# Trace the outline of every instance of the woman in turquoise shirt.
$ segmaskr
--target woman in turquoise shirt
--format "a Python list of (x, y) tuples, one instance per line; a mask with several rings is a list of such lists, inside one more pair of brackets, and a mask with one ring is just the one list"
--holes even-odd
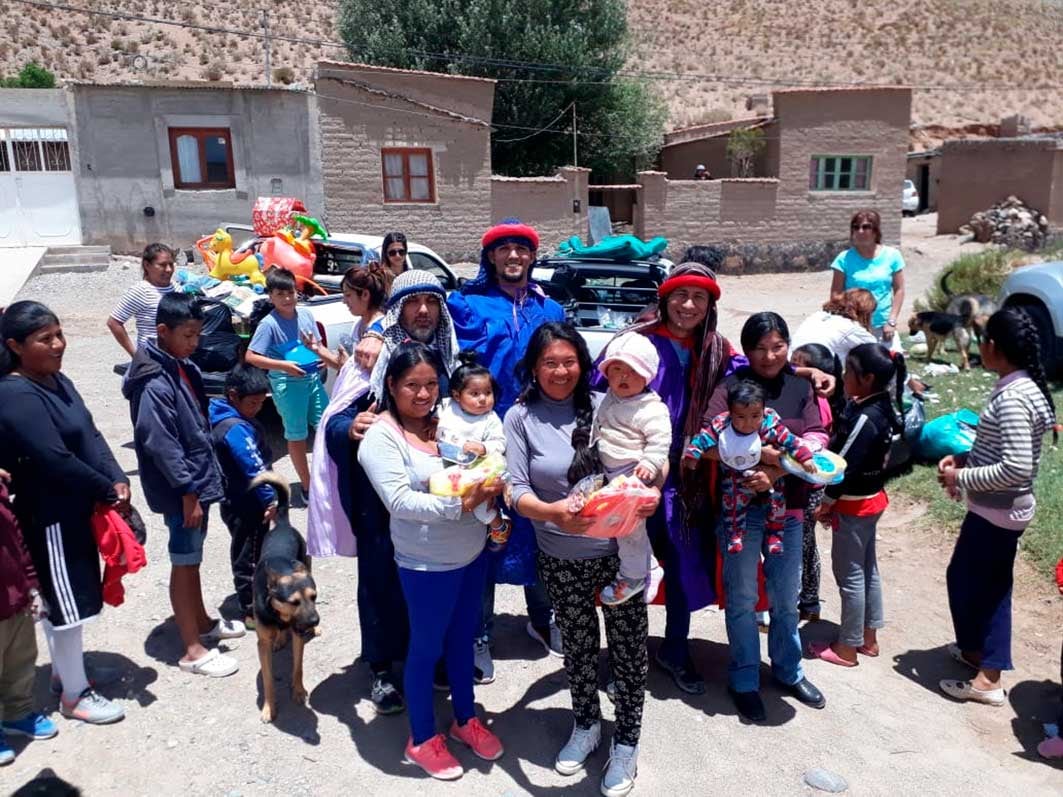
[(881, 221), (879, 214), (873, 210), (861, 210), (852, 216), (850, 228), (850, 239), (852, 246), (838, 255), (832, 263), (833, 277), (831, 288), (831, 301), (840, 301), (844, 291), (853, 288), (862, 288), (871, 292), (878, 302), (871, 321), (871, 332), (887, 347), (897, 351), (901, 350), (900, 340), (897, 334), (897, 322), (905, 294), (903, 269), (905, 265), (900, 250), (882, 244)]

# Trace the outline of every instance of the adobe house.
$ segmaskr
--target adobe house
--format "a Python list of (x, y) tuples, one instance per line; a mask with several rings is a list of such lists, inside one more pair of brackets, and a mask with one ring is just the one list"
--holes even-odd
[(918, 212), (931, 211), (937, 211), (938, 193), (941, 171), (941, 147), (933, 149), (908, 153), (906, 159), (906, 178), (912, 180), (919, 194), (919, 203)]
[[(912, 91), (906, 87), (887, 88), (799, 89), (775, 91), (772, 96), (774, 115), (700, 126), (672, 132), (667, 138), (661, 156), (662, 170), (638, 173), (640, 189), (633, 226), (637, 235), (662, 235), (669, 239), (673, 257), (690, 244), (716, 245), (726, 253), (725, 271), (803, 270), (827, 266), (835, 254), (848, 245), (849, 220), (854, 211), (869, 207), (881, 213), (884, 242), (896, 244), (900, 241), (902, 188), (905, 172)], [(755, 127), (764, 131), (765, 148), (755, 162), (753, 178), (732, 178), (725, 151), (728, 136), (738, 127)], [(692, 180), (696, 164), (704, 163), (715, 178), (709, 181)]]
[(1048, 220), (1050, 228), (1063, 229), (1063, 138), (1047, 135), (1030, 135), (1021, 137), (946, 141), (941, 148), (940, 181), (937, 194), (938, 215), (937, 230), (939, 234), (957, 232), (960, 226), (967, 224), (973, 214), (987, 209), (1011, 195), (1019, 197), (1028, 206), (1039, 210)]

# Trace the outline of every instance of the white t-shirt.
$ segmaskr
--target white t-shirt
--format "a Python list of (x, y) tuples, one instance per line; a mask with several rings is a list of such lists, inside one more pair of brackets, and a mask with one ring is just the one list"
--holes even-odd
[(156, 338), (156, 315), (158, 306), (162, 296), (173, 291), (173, 285), (158, 287), (143, 279), (125, 294), (112, 312), (111, 317), (123, 325), (131, 318), (135, 318), (137, 349)]
[(876, 342), (875, 336), (869, 331), (848, 318), (819, 310), (808, 317), (800, 324), (791, 339), (790, 348), (791, 352), (808, 343), (817, 343), (826, 347), (844, 363), (849, 352), (857, 345)]

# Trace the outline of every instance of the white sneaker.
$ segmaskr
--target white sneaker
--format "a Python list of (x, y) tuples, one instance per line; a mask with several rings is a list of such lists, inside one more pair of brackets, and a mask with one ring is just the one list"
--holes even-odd
[(664, 577), (664, 572), (662, 567), (658, 565), (651, 568), (649, 575), (648, 582), (644, 594), (644, 601), (648, 604), (652, 603), (656, 597)]
[(69, 719), (77, 719), (89, 724), (109, 724), (122, 719), (125, 714), (124, 709), (120, 704), (108, 700), (89, 687), (83, 691), (76, 702), (68, 703), (64, 697), (60, 699), (60, 714)]
[(568, 741), (558, 754), (555, 763), (555, 770), (562, 775), (572, 775), (583, 769), (586, 760), (590, 754), (596, 750), (601, 741), (601, 727), (600, 722), (587, 729), (583, 729), (575, 726)]
[(613, 740), (610, 749), (610, 754), (605, 773), (602, 778), (600, 790), (603, 797), (624, 797), (634, 788), (634, 781), (637, 775), (637, 763), (638, 747), (618, 744)]
[(535, 626), (529, 621), (526, 625), (526, 631), (531, 638), (543, 645), (545, 652), (556, 657), (564, 657), (563, 647), (562, 638), (560, 630), (554, 621), (550, 622), (549, 628), (539, 628)]
[(488, 643), (486, 639), (477, 639), (474, 644), (474, 664), (475, 682), (478, 684), (489, 684), (493, 682), (495, 678), (493, 661)]

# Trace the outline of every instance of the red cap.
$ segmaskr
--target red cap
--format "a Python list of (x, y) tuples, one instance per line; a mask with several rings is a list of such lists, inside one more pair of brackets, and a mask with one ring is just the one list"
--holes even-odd
[(537, 250), (539, 246), (539, 235), (535, 229), (523, 223), (506, 221), (492, 227), (486, 231), (481, 240), (481, 245), (484, 250), (490, 249), (495, 243), (508, 238), (519, 238), (526, 239), (531, 245), (530, 249)]
[(680, 287), (700, 288), (706, 290), (715, 302), (720, 299), (721, 291), (717, 282), (712, 277), (691, 273), (687, 273), (667, 278), (659, 287), (658, 292), (659, 297), (664, 298)]

